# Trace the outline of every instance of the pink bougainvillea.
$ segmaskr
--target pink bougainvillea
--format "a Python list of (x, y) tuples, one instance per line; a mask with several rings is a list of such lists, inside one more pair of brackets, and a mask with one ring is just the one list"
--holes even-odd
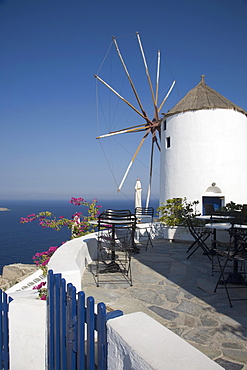
[[(63, 216), (57, 218), (49, 211), (41, 212), (37, 214), (31, 214), (26, 217), (21, 217), (20, 222), (22, 224), (38, 220), (39, 224), (42, 228), (51, 228), (58, 231), (64, 226), (71, 229), (71, 239), (76, 238), (95, 231), (96, 224), (89, 221), (95, 221), (99, 214), (99, 210), (102, 206), (97, 205), (97, 200), (95, 197), (91, 202), (87, 202), (84, 198), (79, 198), (71, 197), (70, 203), (77, 206), (87, 206), (87, 215), (83, 215), (83, 212), (77, 212), (72, 215), (71, 219), (68, 219)], [(51, 246), (47, 251), (37, 252), (33, 257), (34, 263), (43, 271), (43, 275), (46, 276), (47, 274), (47, 266), (52, 255), (54, 254), (58, 247)], [(33, 289), (37, 289), (39, 293), (39, 298), (46, 301), (47, 291), (46, 287), (44, 287), (46, 283), (40, 283), (39, 285), (34, 287)]]
[(95, 225), (89, 222), (96, 219), (100, 213), (99, 210), (102, 207), (97, 204), (97, 200), (95, 197), (91, 202), (87, 202), (84, 198), (79, 198), (71, 197), (70, 203), (77, 206), (83, 206), (87, 207), (87, 215), (85, 215), (81, 212), (77, 212), (72, 215), (71, 219), (68, 219), (63, 216), (57, 218), (49, 211), (41, 212), (37, 214), (31, 214), (26, 217), (22, 217), (20, 220), (20, 223), (26, 223), (38, 220), (39, 224), (42, 228), (52, 228), (58, 231), (65, 226), (72, 230), (71, 237), (72, 238), (78, 237), (95, 231)]
[(33, 290), (37, 290), (36, 289), (38, 290), (38, 295), (41, 300), (46, 300), (47, 296), (47, 288), (45, 288), (46, 282), (42, 282), (36, 286), (33, 287)]
[(58, 247), (51, 246), (47, 251), (41, 252), (36, 253), (32, 258), (37, 267), (38, 267), (41, 269), (42, 269), (44, 275), (47, 275), (47, 267), (46, 267), (52, 255), (54, 254)]

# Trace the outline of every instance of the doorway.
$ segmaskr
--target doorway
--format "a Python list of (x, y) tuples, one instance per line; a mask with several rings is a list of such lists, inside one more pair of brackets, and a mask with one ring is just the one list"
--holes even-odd
[(203, 211), (203, 215), (205, 215), (206, 214), (205, 209), (205, 203), (206, 205), (210, 204), (213, 205), (215, 211), (220, 209), (220, 208), (224, 206), (224, 204), (225, 198), (221, 196), (222, 197), (212, 196), (204, 196), (202, 197)]

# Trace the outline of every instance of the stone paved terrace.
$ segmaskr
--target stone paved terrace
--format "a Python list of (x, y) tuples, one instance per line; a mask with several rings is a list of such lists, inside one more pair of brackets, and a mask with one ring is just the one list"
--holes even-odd
[[(230, 308), (224, 289), (220, 289), (217, 293), (213, 293), (218, 273), (212, 276), (211, 271), (211, 261), (198, 250), (188, 261), (186, 257), (187, 243), (171, 243), (161, 239), (155, 239), (153, 248), (149, 247), (147, 251), (142, 247), (140, 253), (134, 256), (131, 261), (133, 278), (133, 287), (126, 283), (120, 273), (116, 273), (102, 276), (106, 280), (97, 287), (90, 269), (85, 272), (82, 282), (82, 289), (87, 296), (93, 295), (97, 303), (102, 301), (106, 303), (108, 309), (121, 309), (126, 314), (141, 311), (149, 315), (187, 341), (227, 370), (247, 370), (247, 301), (239, 301), (233, 302), (233, 308)], [(247, 294), (247, 290), (243, 294)]]

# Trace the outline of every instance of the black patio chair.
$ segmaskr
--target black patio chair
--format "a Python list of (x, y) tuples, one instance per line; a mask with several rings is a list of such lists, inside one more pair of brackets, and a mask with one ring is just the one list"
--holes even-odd
[(130, 211), (117, 213), (115, 210), (108, 210), (99, 215), (98, 220), (97, 254), (95, 278), (96, 278), (96, 285), (99, 286), (100, 278), (105, 274), (121, 273), (127, 282), (132, 286), (131, 257), (135, 249), (134, 237), (136, 224), (136, 219), (135, 215), (131, 214)]
[(187, 258), (188, 260), (200, 247), (204, 253), (211, 261), (212, 259), (210, 251), (211, 250), (206, 243), (207, 240), (213, 233), (212, 229), (210, 228), (205, 227), (201, 226), (197, 226), (197, 221), (190, 217), (186, 217), (186, 224), (194, 240), (194, 241), (187, 250), (188, 255)]
[[(225, 289), (230, 306), (233, 308), (232, 301), (240, 301), (247, 300), (247, 293), (244, 298), (243, 288), (247, 288), (247, 279), (246, 281), (247, 273), (246, 267), (247, 263), (247, 228), (237, 227), (233, 225), (229, 232), (230, 232), (230, 241), (227, 249), (224, 251), (216, 249), (216, 255), (220, 269), (220, 274), (215, 287), (214, 292), (221, 288)], [(239, 289), (241, 293), (234, 297), (230, 295), (230, 289)]]
[(229, 242), (224, 242), (216, 240), (213, 240), (212, 243), (212, 249), (210, 249), (210, 253), (212, 260), (212, 276), (214, 276), (215, 272), (220, 272), (220, 270), (218, 260), (219, 256), (223, 257), (226, 256), (227, 251), (229, 247)]
[(148, 242), (146, 242), (146, 251), (147, 249), (149, 244), (153, 247), (152, 239), (151, 235), (153, 223), (154, 212), (154, 208), (152, 207), (136, 207), (135, 210), (135, 214), (137, 221), (136, 230), (138, 234), (137, 237), (139, 242), (141, 243), (141, 239), (143, 239)]

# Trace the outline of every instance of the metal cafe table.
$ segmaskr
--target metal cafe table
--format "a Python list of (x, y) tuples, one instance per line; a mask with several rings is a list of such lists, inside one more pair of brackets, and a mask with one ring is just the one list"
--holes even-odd
[[(100, 214), (98, 218), (97, 256), (96, 267), (96, 285), (99, 286), (100, 275), (107, 273), (111, 273), (120, 272), (128, 282), (132, 285), (131, 266), (130, 264), (131, 260), (131, 256), (135, 249), (134, 237), (136, 225), (136, 216), (129, 211), (107, 210)], [(110, 260), (110, 262), (106, 262)]]
[(196, 216), (196, 218), (202, 220), (206, 222), (210, 222), (211, 223), (206, 223), (205, 226), (207, 228), (211, 228), (213, 231), (213, 242), (212, 240), (213, 249), (216, 245), (216, 233), (217, 229), (220, 230), (229, 230), (231, 226), (231, 222), (234, 222), (235, 217), (234, 216), (222, 215), (220, 213), (218, 214), (204, 215)]

